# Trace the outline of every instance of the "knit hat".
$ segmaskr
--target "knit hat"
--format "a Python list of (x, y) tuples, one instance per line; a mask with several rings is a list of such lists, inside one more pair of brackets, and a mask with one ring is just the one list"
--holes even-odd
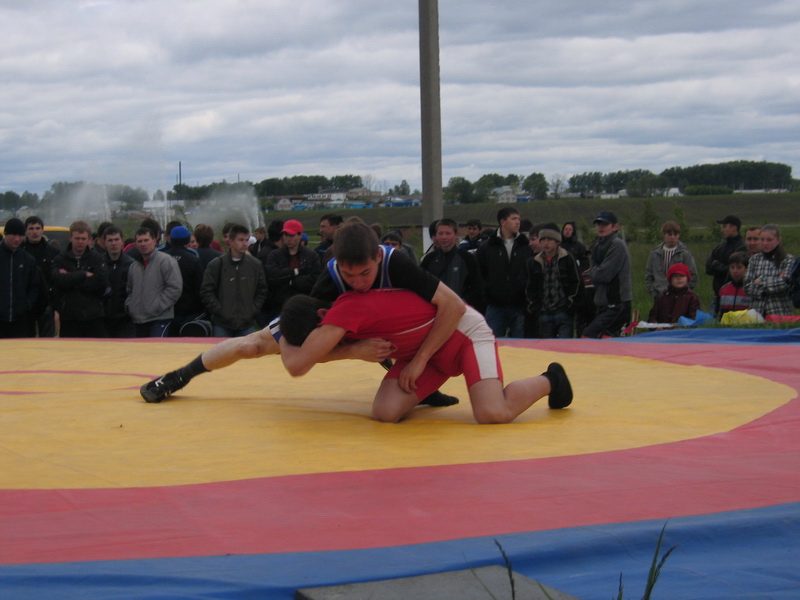
[(562, 236), (559, 230), (557, 225), (554, 223), (545, 223), (539, 231), (538, 236), (539, 239), (549, 239), (554, 240), (559, 243), (563, 242), (562, 241)]
[(669, 267), (666, 275), (667, 281), (671, 281), (671, 278), (675, 275), (684, 275), (687, 279), (691, 279), (691, 273), (689, 268), (687, 265), (680, 263), (676, 263)]
[(189, 243), (191, 237), (191, 233), (186, 227), (182, 226), (177, 226), (171, 230), (169, 238), (171, 244), (179, 246), (183, 246)]
[(5, 224), (4, 231), (4, 235), (13, 235), (26, 236), (26, 228), (24, 224), (20, 219), (16, 218), (10, 218)]

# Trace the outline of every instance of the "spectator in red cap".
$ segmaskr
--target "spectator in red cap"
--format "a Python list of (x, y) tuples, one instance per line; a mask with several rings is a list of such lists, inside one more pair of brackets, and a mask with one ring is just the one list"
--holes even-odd
[(289, 298), (299, 293), (308, 294), (322, 271), (322, 267), (317, 253), (302, 244), (303, 224), (295, 219), (285, 221), (281, 233), (282, 246), (266, 255), (265, 272), (269, 291), (267, 300), (265, 304), (265, 313), (268, 321), (278, 316), (285, 301)]
[(696, 318), (696, 314), (700, 307), (699, 298), (689, 287), (691, 272), (688, 266), (682, 263), (676, 263), (667, 270), (668, 289), (656, 297), (647, 321), (655, 323), (677, 323), (679, 318), (684, 316), (691, 319)]

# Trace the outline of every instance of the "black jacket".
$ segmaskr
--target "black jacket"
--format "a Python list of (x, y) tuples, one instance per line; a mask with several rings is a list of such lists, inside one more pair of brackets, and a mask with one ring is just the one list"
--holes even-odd
[(279, 248), (267, 254), (265, 268), (268, 290), (267, 300), (265, 304), (265, 311), (270, 317), (279, 314), (284, 302), (289, 298), (297, 294), (309, 294), (322, 270), (319, 258), (316, 252), (300, 244), (298, 250), (298, 261), (297, 274), (290, 265), (290, 257), (288, 249), (284, 247)]
[(4, 242), (0, 240), (0, 321), (9, 323), (17, 321), (28, 316), (31, 312), (39, 295), (41, 278), (37, 267), (35, 258), (20, 248), (13, 252)]
[(446, 253), (438, 249), (432, 251), (425, 255), (420, 264), (423, 269), (433, 274), (460, 296), (463, 300), (480, 312), (485, 312), (486, 299), (483, 278), (477, 260), (474, 255), (465, 249), (455, 246), (451, 251)]
[(200, 298), (200, 291), (202, 283), (204, 269), (197, 254), (183, 246), (167, 245), (161, 251), (173, 257), (178, 263), (183, 283), (182, 293), (174, 307), (175, 317), (195, 316), (203, 312), (204, 308)]
[(503, 240), (495, 231), (478, 249), (475, 254), (479, 264), (484, 282), (486, 298), (489, 305), (525, 307), (526, 303), (525, 291), (527, 280), (527, 272), (526, 263), (531, 254), (528, 237), (523, 234), (518, 234), (514, 241), (510, 258)]
[(260, 261), (247, 253), (240, 261), (234, 261), (228, 253), (211, 262), (206, 269), (201, 289), (201, 298), (213, 324), (234, 330), (241, 330), (251, 326), (256, 315), (260, 311), (267, 296), (267, 285), (263, 267)]
[[(63, 319), (78, 321), (85, 321), (101, 318), (105, 316), (103, 297), (108, 286), (107, 272), (102, 256), (87, 249), (79, 258), (73, 254), (71, 243), (66, 250), (54, 259), (51, 271), (51, 276), (54, 292), (54, 308), (59, 311)], [(67, 273), (58, 273), (63, 269)]]
[[(564, 303), (563, 310), (572, 316), (583, 307), (584, 288), (582, 276), (578, 272), (577, 264), (572, 254), (563, 248), (559, 248), (556, 256), (559, 280), (564, 297)], [(528, 259), (528, 281), (526, 289), (528, 304), (528, 312), (533, 315), (541, 315), (544, 293), (544, 271), (546, 258), (542, 252)]]
[(746, 251), (746, 246), (740, 234), (734, 237), (725, 239), (713, 249), (706, 263), (706, 274), (714, 276), (712, 284), (715, 295), (718, 295), (720, 288), (725, 284), (728, 279), (728, 264), (730, 256), (733, 252), (740, 251)]
[(127, 286), (128, 272), (134, 261), (128, 254), (122, 253), (116, 261), (112, 260), (106, 253), (105, 258), (106, 268), (108, 275), (108, 288), (104, 298), (106, 322), (114, 324), (127, 321), (131, 319), (130, 318), (125, 308), (125, 301), (127, 294)]

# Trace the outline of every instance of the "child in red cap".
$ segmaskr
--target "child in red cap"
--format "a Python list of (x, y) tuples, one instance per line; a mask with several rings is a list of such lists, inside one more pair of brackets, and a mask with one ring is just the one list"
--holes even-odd
[(649, 323), (677, 323), (679, 318), (683, 316), (692, 319), (696, 319), (696, 314), (700, 307), (699, 298), (689, 287), (689, 282), (691, 275), (689, 267), (682, 263), (676, 263), (668, 269), (666, 276), (669, 285), (667, 289), (656, 297), (648, 318)]

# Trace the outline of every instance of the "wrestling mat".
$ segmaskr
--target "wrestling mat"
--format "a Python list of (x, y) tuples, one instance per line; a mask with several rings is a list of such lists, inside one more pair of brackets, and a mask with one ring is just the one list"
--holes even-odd
[(137, 393), (141, 383), (185, 363), (209, 346), (208, 340), (10, 340), (0, 347), (0, 598), (292, 598), (296, 589), (504, 564), (498, 543), (516, 571), (581, 599), (616, 597), (622, 574), (626, 598), (641, 596), (659, 534), (666, 523), (663, 550), (678, 545), (664, 565), (654, 598), (800, 598), (800, 331), (686, 330), (642, 334), (623, 340), (505, 340), (500, 346), (506, 382), (541, 373), (552, 360), (563, 363), (572, 381), (576, 399), (568, 410), (552, 411), (539, 402), (510, 425), (474, 425), (463, 380), (451, 380), (442, 390), (462, 398), (459, 407), (420, 408), (402, 424), (382, 424), (369, 420), (370, 402), (384, 371), (375, 365), (351, 361), (316, 366), (305, 378), (289, 378), (276, 356), (248, 361), (198, 377), (164, 404), (146, 404)]

